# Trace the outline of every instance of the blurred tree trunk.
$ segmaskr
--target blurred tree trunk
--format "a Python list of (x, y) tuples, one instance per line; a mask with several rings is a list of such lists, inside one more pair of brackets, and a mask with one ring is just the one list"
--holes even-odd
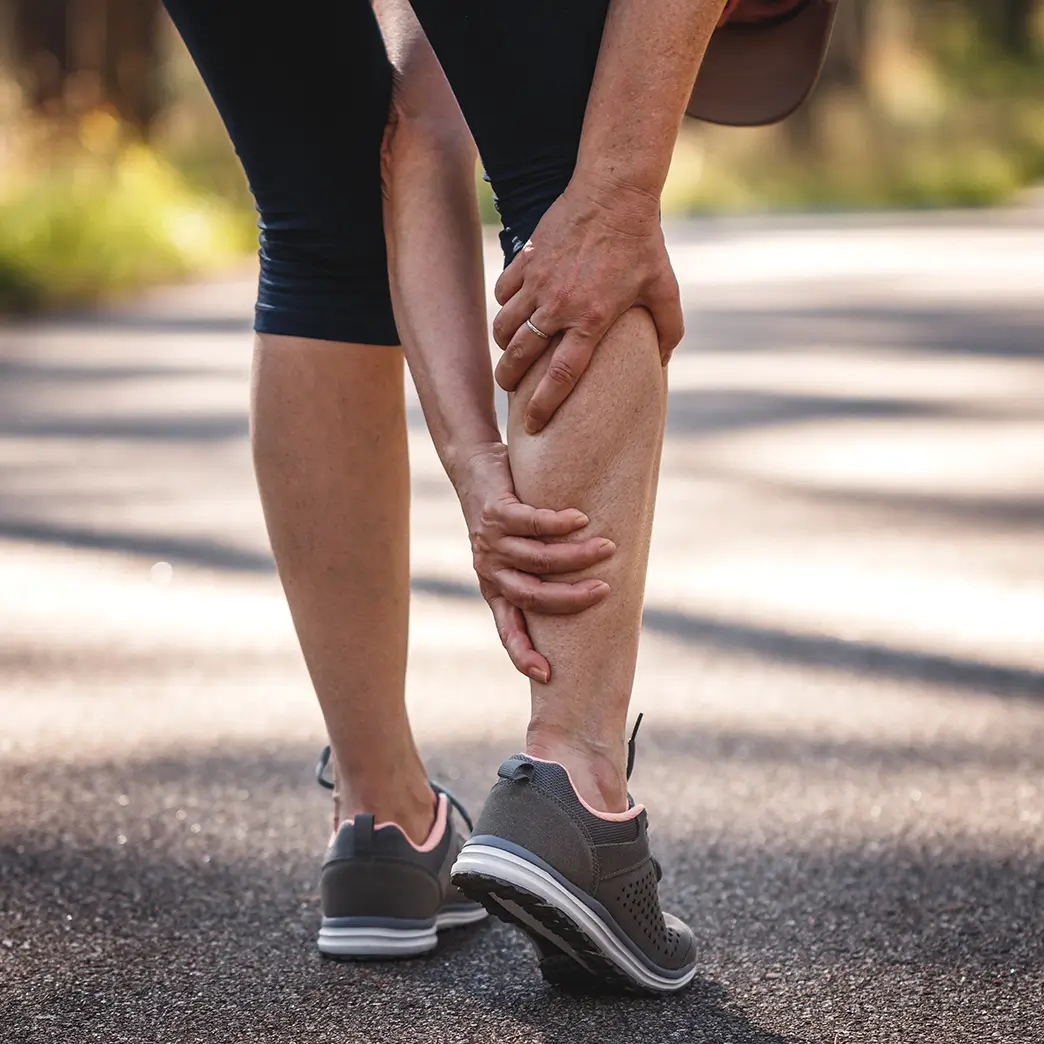
[(21, 80), (29, 104), (48, 115), (57, 115), (60, 110), (64, 83), (69, 71), (69, 56), (67, 52), (66, 5), (59, 0), (48, 3), (35, 3), (31, 0), (12, 0), (12, 61), (14, 72)]
[(9, 0), (13, 9), (13, 66), (23, 83), (29, 104), (44, 116), (74, 119), (92, 107), (105, 107), (142, 133), (146, 132), (158, 109), (155, 71), (158, 63), (158, 30), (160, 6), (158, 0)]
[(106, 101), (124, 120), (144, 134), (156, 116), (160, 105), (157, 70), (159, 63), (159, 19), (161, 8), (158, 0), (107, 0), (107, 42), (103, 72), (103, 86)]
[(870, 0), (846, 0), (839, 5), (834, 31), (818, 85), (810, 99), (785, 122), (784, 126), (789, 146), (802, 153), (814, 153), (818, 146), (817, 128), (819, 107), (824, 96), (834, 89), (863, 92), (868, 25), (867, 14)]
[(1002, 0), (997, 4), (998, 30), (999, 41), (1008, 53), (1019, 56), (1026, 56), (1031, 52), (1033, 43), (1031, 31), (1031, 22), (1037, 6), (1037, 0)]
[(1034, 38), (1034, 21), (1041, 14), (1042, 0), (962, 0), (961, 5), (981, 30), (984, 40), (997, 46), (1006, 53), (1017, 58), (1028, 57), (1033, 52), (1036, 42)]

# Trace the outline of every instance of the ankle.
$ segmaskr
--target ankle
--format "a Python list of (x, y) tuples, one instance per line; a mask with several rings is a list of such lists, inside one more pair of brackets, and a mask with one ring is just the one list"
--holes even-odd
[(334, 796), (334, 830), (341, 822), (350, 821), (357, 813), (371, 813), (378, 824), (393, 823), (400, 827), (410, 840), (419, 845), (423, 844), (429, 836), (434, 824), (437, 810), (437, 799), (427, 779), (422, 776), (407, 781), (381, 781), (377, 784), (367, 780), (338, 778)]
[(606, 741), (586, 736), (565, 735), (562, 731), (532, 722), (527, 733), (526, 753), (534, 757), (560, 764), (567, 770), (579, 796), (597, 811), (616, 813), (626, 811), (628, 807), (626, 771), (626, 745), (623, 739)]

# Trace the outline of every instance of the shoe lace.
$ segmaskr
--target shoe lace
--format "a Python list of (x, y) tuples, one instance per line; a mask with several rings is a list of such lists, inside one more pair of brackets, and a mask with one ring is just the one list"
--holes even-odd
[(315, 771), (315, 777), (318, 785), (331, 791), (335, 789), (335, 785), (333, 781), (327, 778), (325, 773), (331, 759), (332, 751), (331, 746), (327, 745), (322, 750), (318, 759)]
[(474, 829), (472, 820), (464, 806), (450, 791), (440, 785), (429, 780), (429, 784), (435, 793), (446, 797), (449, 803), (458, 813), (470, 832)]
[[(317, 785), (332, 791), (335, 787), (335, 783), (325, 775), (332, 756), (332, 748), (328, 745), (321, 750), (316, 766), (315, 775)], [(473, 831), (473, 822), (464, 805), (450, 791), (438, 784), (429, 780), (429, 784), (434, 792), (438, 795), (444, 795), (450, 804), (457, 812), (467, 826), (469, 831)]]
[(639, 713), (637, 717), (630, 737), (628, 741), (628, 749), (626, 771), (626, 779), (630, 779), (634, 765), (636, 753), (636, 738), (644, 716), (643, 713)]
[[(628, 741), (628, 748), (626, 772), (626, 777), (629, 781), (633, 769), (636, 753), (636, 740), (638, 732), (644, 716), (641, 712), (637, 717), (630, 737)], [(661, 865), (655, 857), (651, 857), (653, 866), (655, 870), (656, 877), (658, 884), (662, 879), (663, 873)]]

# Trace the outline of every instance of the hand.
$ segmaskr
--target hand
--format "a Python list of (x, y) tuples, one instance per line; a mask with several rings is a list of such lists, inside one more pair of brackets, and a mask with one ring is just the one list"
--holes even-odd
[(536, 509), (521, 503), (515, 495), (506, 446), (495, 442), (470, 455), (454, 481), (470, 532), (474, 563), (482, 595), (490, 605), (502, 643), (517, 670), (542, 684), (550, 679), (550, 664), (531, 644), (522, 610), (551, 614), (575, 614), (599, 602), (610, 592), (607, 584), (594, 578), (570, 582), (545, 580), (541, 577), (582, 570), (609, 558), (616, 550), (611, 541), (596, 537), (573, 543), (548, 543), (544, 538), (568, 536), (586, 527), (589, 519), (578, 510)]
[[(658, 199), (647, 193), (604, 183), (595, 187), (573, 181), (541, 220), (530, 241), (500, 276), (494, 292), (501, 309), (493, 323), (494, 338), (505, 352), (496, 369), (497, 383), (512, 392), (535, 361), (549, 349), (553, 356), (527, 407), (524, 420), (527, 432), (540, 432), (575, 387), (597, 346), (616, 319), (635, 304), (649, 309), (658, 331), (662, 362), (664, 366), (685, 332), (678, 285), (668, 258), (660, 224)], [(550, 338), (542, 339), (525, 325), (527, 319)]]

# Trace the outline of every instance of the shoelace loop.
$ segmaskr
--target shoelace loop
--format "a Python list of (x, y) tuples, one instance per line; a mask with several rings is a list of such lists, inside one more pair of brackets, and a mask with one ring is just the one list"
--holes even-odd
[[(332, 749), (328, 744), (320, 753), (316, 766), (315, 774), (316, 782), (322, 787), (329, 790), (334, 790), (336, 784), (325, 775), (332, 756)], [(438, 795), (444, 795), (450, 804), (458, 813), (467, 826), (469, 831), (473, 831), (473, 822), (464, 805), (447, 789), (429, 780), (429, 784), (434, 792)]]
[(474, 831), (472, 819), (463, 805), (450, 791), (440, 785), (429, 780), (429, 785), (436, 794), (444, 795), (450, 804), (458, 813), (468, 828), (469, 832)]
[(636, 738), (643, 719), (643, 713), (639, 713), (636, 720), (630, 737), (628, 741), (628, 748), (626, 772), (626, 777), (628, 781), (631, 776), (634, 764), (636, 753)]
[(315, 772), (316, 783), (325, 789), (334, 790), (335, 786), (333, 781), (326, 778), (325, 772), (331, 758), (332, 748), (327, 744), (320, 753)]

